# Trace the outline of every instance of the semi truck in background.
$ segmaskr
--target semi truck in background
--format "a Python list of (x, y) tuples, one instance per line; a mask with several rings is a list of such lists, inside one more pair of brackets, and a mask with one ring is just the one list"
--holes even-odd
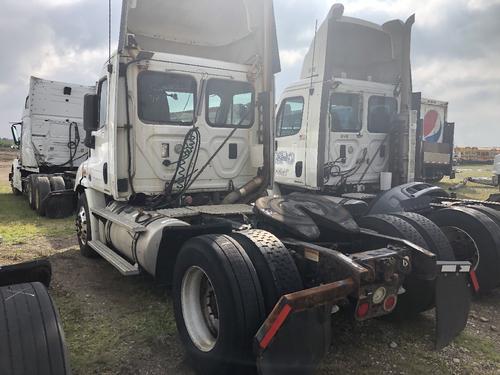
[[(488, 293), (500, 285), (500, 205), (493, 196), (487, 201), (462, 200), (451, 197), (442, 188), (415, 180), (428, 168), (437, 168), (438, 162), (451, 166), (453, 138), (453, 124), (446, 124), (446, 105), (435, 101), (423, 101), (412, 92), (410, 53), (411, 27), (415, 18), (409, 18), (406, 22), (392, 21), (379, 25), (364, 20), (343, 16), (344, 6), (335, 4), (318, 31), (305, 58), (300, 81), (287, 87), (279, 101), (276, 124), (275, 183), (278, 191), (287, 196), (301, 195), (301, 199), (326, 199), (337, 202), (349, 210), (361, 227), (387, 235), (405, 238), (433, 252), (440, 261), (460, 260), (472, 263), (470, 279), (475, 292)], [(413, 313), (426, 308), (416, 301), (424, 288), (422, 282), (404, 284), (406, 298), (414, 301)], [(441, 173), (431, 172), (427, 178), (439, 178)], [(412, 233), (416, 230), (423, 238), (418, 239)]]
[(84, 134), (83, 123), (83, 103), (84, 95), (93, 92), (95, 88), (75, 84), (46, 80), (31, 76), (28, 96), (26, 98), (21, 121), (11, 126), (14, 142), (19, 151), (18, 156), (13, 161), (9, 178), (14, 195), (23, 194), (27, 196), (30, 207), (40, 215), (55, 218), (68, 216), (73, 212), (74, 204), (74, 199), (73, 189), (76, 172), (79, 166), (87, 157), (88, 152), (83, 141)]
[[(360, 228), (349, 211), (326, 197), (296, 194), (285, 198), (265, 193), (274, 186), (274, 74), (280, 70), (272, 0), (228, 0), (167, 2), (160, 0), (124, 0), (118, 52), (107, 62), (95, 93), (84, 97), (85, 144), (90, 148), (90, 156), (78, 169), (75, 188), (78, 198), (76, 225), (81, 254), (87, 257), (101, 256), (126, 277), (146, 273), (171, 286), (175, 317), (180, 338), (195, 369), (204, 374), (235, 374), (254, 366), (262, 374), (310, 374), (331, 345), (331, 314), (344, 306), (358, 322), (389, 314), (407, 315), (437, 306), (437, 347), (447, 345), (464, 327), (471, 303), (465, 277), (469, 263), (450, 259), (443, 263), (417, 243), (421, 238), (414, 228), (412, 242), (396, 234), (390, 236)], [(297, 111), (303, 103), (297, 94), (287, 102), (279, 117), (288, 124), (280, 132), (294, 134), (301, 119)], [(397, 19), (386, 24), (395, 43), (408, 45), (412, 19), (405, 24)], [(304, 163), (294, 166), (298, 158), (279, 149), (275, 165), (282, 169), (282, 163), (292, 164), (298, 179), (309, 170)], [(386, 108), (395, 110), (393, 101), (378, 97), (373, 104), (375, 113), (382, 117)], [(373, 126), (381, 132), (375, 144), (360, 146), (380, 149), (385, 124), (379, 119)], [(322, 95), (322, 81), (314, 81), (312, 88), (307, 80), (306, 95)], [(443, 237), (419, 227), (436, 248)], [(345, 151), (349, 164), (356, 147), (357, 131)], [(387, 69), (383, 75), (389, 83), (399, 82)], [(382, 85), (387, 99), (393, 94), (393, 85)], [(376, 182), (379, 174), (372, 168), (368, 176)], [(372, 91), (378, 88), (374, 81), (365, 86)], [(413, 279), (418, 287), (402, 287)], [(347, 108), (338, 116), (345, 117), (352, 110)], [(349, 99), (338, 104), (348, 107)]]
[(418, 124), (417, 122), (415, 173), (415, 179), (432, 183), (439, 182), (444, 176), (448, 176), (452, 179), (456, 178), (453, 164), (454, 136), (455, 124), (448, 122), (448, 102), (431, 99), (422, 98), (421, 93), (413, 93), (412, 100), (412, 109), (417, 111)]

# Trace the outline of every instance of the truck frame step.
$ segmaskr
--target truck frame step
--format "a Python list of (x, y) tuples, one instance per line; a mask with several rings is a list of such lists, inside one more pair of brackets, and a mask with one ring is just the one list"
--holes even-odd
[(132, 264), (122, 257), (117, 253), (99, 241), (90, 241), (89, 246), (99, 254), (106, 260), (116, 268), (122, 275), (127, 276), (132, 276), (139, 275), (140, 272), (138, 264)]
[(121, 216), (112, 212), (107, 209), (91, 208), (91, 212), (95, 215), (112, 222), (125, 228), (132, 233), (137, 233), (144, 232), (148, 229), (144, 225), (125, 219)]

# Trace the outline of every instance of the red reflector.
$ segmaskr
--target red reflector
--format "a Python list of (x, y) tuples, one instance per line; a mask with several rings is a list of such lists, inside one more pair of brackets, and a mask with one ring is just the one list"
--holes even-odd
[(283, 324), (290, 313), (292, 309), (289, 305), (284, 305), (282, 309), (269, 329), (264, 336), (260, 344), (260, 348), (264, 349), (268, 346), (271, 341)]
[(470, 273), (470, 278), (475, 292), (478, 293), (480, 288), (476, 273), (474, 270), (471, 270)]
[(365, 302), (363, 302), (358, 305), (356, 312), (358, 318), (362, 318), (366, 317), (369, 311), (370, 306), (369, 303)]
[(387, 297), (384, 302), (384, 310), (388, 312), (392, 311), (395, 307), (397, 302), (397, 298), (395, 295), (391, 295)]

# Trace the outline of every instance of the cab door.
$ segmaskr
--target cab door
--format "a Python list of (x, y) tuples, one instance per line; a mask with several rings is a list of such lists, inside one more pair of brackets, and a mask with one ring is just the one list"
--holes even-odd
[(276, 118), (276, 141), (275, 164), (275, 182), (289, 185), (304, 186), (306, 181), (306, 173), (307, 169), (306, 162), (306, 137), (307, 127), (306, 110), (306, 100), (304, 96), (299, 95), (295, 96), (289, 96), (282, 99), (278, 111)]

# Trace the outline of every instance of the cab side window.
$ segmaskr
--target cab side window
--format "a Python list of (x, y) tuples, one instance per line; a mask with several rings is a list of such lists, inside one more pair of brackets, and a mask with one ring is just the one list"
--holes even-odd
[(299, 133), (302, 125), (304, 108), (304, 97), (291, 97), (293, 98), (288, 98), (283, 101), (279, 110), (276, 123), (277, 124), (276, 135), (278, 137), (292, 136)]
[(107, 121), (108, 103), (108, 83), (107, 79), (105, 79), (100, 82), (98, 92), (99, 92), (98, 97), (99, 95), (99, 128), (101, 128), (105, 126)]

